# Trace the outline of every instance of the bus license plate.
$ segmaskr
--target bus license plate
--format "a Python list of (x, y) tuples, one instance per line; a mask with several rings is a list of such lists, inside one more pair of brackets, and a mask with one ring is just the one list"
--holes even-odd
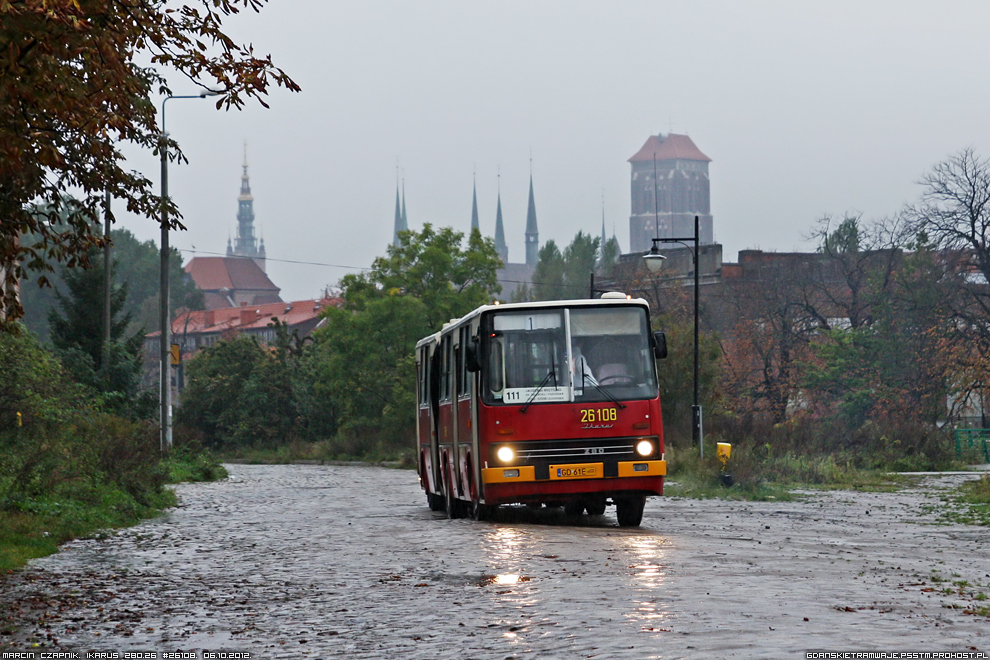
[(593, 463), (591, 464), (555, 465), (550, 465), (549, 475), (551, 480), (586, 479), (603, 477), (603, 464), (599, 463)]

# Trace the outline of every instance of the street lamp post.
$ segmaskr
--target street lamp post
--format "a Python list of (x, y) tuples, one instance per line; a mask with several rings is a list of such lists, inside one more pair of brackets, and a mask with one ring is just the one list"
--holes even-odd
[[(650, 272), (657, 272), (661, 267), (665, 256), (660, 253), (659, 243), (679, 243), (691, 250), (694, 275), (694, 299), (693, 322), (694, 345), (693, 350), (693, 394), (692, 417), (692, 441), (698, 444), (701, 459), (704, 455), (703, 438), (703, 423), (702, 408), (700, 404), (699, 377), (699, 254), (700, 247), (699, 238), (699, 215), (694, 217), (694, 237), (661, 238), (658, 236), (652, 240), (653, 244), (650, 250), (644, 257)], [(693, 250), (685, 241), (691, 241), (694, 245)]]
[(167, 101), (173, 99), (193, 99), (219, 95), (223, 92), (211, 90), (205, 90), (197, 95), (168, 96), (162, 102), (160, 147), (161, 165), (161, 207), (160, 211), (161, 233), (160, 274), (160, 442), (163, 454), (171, 450), (172, 442), (172, 427), (171, 410), (170, 359), (171, 331), (169, 304), (169, 230), (167, 205), (168, 187), (168, 153), (167, 134), (165, 128), (165, 110)]

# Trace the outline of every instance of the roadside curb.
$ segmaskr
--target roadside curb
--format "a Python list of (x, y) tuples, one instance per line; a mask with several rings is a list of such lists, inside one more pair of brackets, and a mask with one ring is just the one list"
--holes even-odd
[(320, 465), (362, 467), (402, 468), (402, 461), (390, 461), (370, 462), (366, 461), (310, 460), (266, 461), (257, 461), (249, 459), (235, 458), (229, 459), (222, 459), (220, 464), (259, 465)]

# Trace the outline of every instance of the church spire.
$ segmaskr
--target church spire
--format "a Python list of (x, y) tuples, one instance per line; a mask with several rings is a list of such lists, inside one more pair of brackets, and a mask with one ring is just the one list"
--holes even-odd
[(238, 197), (238, 212), (237, 216), (238, 224), (237, 233), (233, 249), (233, 256), (253, 258), (264, 272), (265, 266), (264, 260), (259, 258), (258, 245), (254, 230), (254, 222), (255, 218), (248, 171), (247, 142), (244, 142), (244, 157), (240, 193)]
[(476, 230), (480, 230), (476, 186), (476, 179), (473, 185), (473, 202), (472, 207), (471, 230), (472, 234)]
[(406, 211), (405, 188), (404, 176), (402, 182), (402, 209), (401, 213), (402, 219), (402, 230), (404, 231), (408, 230), (408, 223)]
[(503, 265), (508, 263), (508, 250), (505, 239), (505, 235), (502, 214), (500, 194), (500, 173), (499, 176), (499, 183), (497, 209), (494, 241), (496, 251)]
[(403, 222), (403, 216), (402, 207), (400, 201), (400, 195), (399, 186), (397, 181), (395, 204), (395, 217), (394, 221), (393, 246), (400, 246), (399, 232), (406, 229)]
[(605, 252), (605, 247), (607, 242), (605, 224), (604, 192), (602, 193), (602, 226), (599, 250), (599, 263), (603, 263)]
[(530, 178), (529, 196), (525, 237), (526, 255), (526, 264), (531, 267), (535, 267), (539, 259), (539, 235), (537, 223), (535, 204), (532, 172)]

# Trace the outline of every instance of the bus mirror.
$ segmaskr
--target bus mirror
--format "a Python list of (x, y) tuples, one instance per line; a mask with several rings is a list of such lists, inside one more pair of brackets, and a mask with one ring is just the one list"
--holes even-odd
[(661, 331), (653, 332), (654, 348), (655, 359), (663, 359), (667, 357), (668, 353), (665, 333)]
[(466, 344), (466, 368), (468, 372), (476, 372), (480, 371), (480, 365), (478, 357), (478, 343), (475, 339)]

